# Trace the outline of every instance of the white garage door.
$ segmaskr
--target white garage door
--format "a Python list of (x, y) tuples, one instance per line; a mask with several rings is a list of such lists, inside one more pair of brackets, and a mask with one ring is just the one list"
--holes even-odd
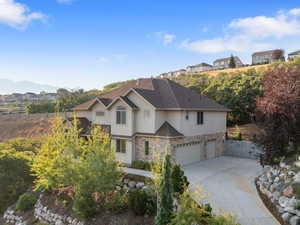
[(207, 159), (215, 158), (216, 156), (216, 145), (215, 141), (209, 141), (208, 143), (207, 141), (206, 148), (206, 153)]
[(192, 145), (186, 145), (178, 147), (177, 146), (175, 150), (176, 152), (176, 161), (179, 163), (183, 165), (186, 165), (198, 162), (201, 160), (201, 144), (194, 144)]

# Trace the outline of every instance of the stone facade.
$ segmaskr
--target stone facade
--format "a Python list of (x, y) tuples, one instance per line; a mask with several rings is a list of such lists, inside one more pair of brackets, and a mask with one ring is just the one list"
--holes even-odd
[[(168, 146), (171, 150), (172, 158), (176, 159), (176, 153), (175, 149), (180, 146), (199, 145), (201, 145), (200, 150), (201, 148), (201, 159), (207, 159), (206, 150), (206, 144), (211, 141), (215, 141), (216, 145), (216, 157), (221, 156), (225, 150), (225, 133), (217, 133), (215, 134), (203, 135), (197, 136), (183, 137), (171, 138), (167, 138), (151, 136), (137, 136), (135, 139), (135, 160), (151, 161), (155, 160), (157, 156), (162, 155), (167, 150)], [(145, 141), (149, 141), (149, 154), (146, 156), (145, 147)], [(188, 147), (185, 149), (188, 151)]]

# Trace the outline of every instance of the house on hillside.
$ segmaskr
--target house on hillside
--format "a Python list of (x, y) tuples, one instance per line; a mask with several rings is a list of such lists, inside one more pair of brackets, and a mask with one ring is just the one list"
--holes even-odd
[(256, 52), (252, 54), (252, 65), (264, 64), (268, 64), (277, 61), (285, 61), (284, 54), (284, 50), (278, 49), (274, 50), (272, 50), (266, 51)]
[(292, 52), (288, 54), (288, 60), (295, 59), (293, 58), (300, 57), (300, 50), (297, 51), (293, 52)]
[(186, 72), (186, 70), (185, 69), (181, 69), (173, 72), (172, 73), (173, 76), (177, 76), (183, 74), (187, 73)]
[[(221, 58), (214, 61), (213, 64), (214, 69), (218, 70), (221, 69), (225, 69), (230, 68), (230, 63), (231, 57), (226, 57), (228, 58)], [(240, 57), (234, 56), (234, 59), (236, 67), (240, 67), (244, 65), (243, 64), (241, 60), (238, 58)]]
[(193, 73), (202, 72), (209, 71), (213, 69), (213, 66), (209, 64), (205, 63), (202, 63), (200, 64), (189, 66), (186, 68), (186, 72), (189, 73)]
[(168, 79), (149, 78), (131, 81), (116, 89), (108, 93), (99, 96), (74, 108), (77, 117), (87, 119), (93, 125), (103, 126), (112, 138), (112, 142), (119, 160), (124, 163), (129, 164), (136, 160), (152, 161), (154, 157), (157, 153), (164, 152), (169, 146), (173, 158), (178, 162), (184, 165), (219, 156), (223, 154), (226, 128), (226, 118), (227, 114), (230, 110), (204, 96), (200, 96), (191, 90), (180, 85)]

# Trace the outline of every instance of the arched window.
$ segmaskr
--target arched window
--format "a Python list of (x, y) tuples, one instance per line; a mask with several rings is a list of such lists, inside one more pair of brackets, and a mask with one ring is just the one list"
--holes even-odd
[(126, 108), (122, 106), (118, 106), (116, 110), (116, 123), (119, 124), (126, 124)]

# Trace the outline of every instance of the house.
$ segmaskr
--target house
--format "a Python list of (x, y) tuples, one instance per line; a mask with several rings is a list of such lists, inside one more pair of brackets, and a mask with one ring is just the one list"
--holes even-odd
[(200, 63), (202, 64), (192, 65), (194, 66), (189, 66), (186, 68), (186, 72), (189, 73), (193, 73), (202, 72), (209, 71), (213, 69), (213, 66), (209, 64), (205, 63)]
[(186, 72), (186, 70), (185, 69), (182, 69), (172, 72), (172, 76), (178, 76), (179, 75), (187, 73)]
[[(221, 69), (225, 69), (230, 68), (230, 63), (231, 57), (226, 57), (228, 58), (221, 58), (214, 61), (213, 64), (214, 69), (218, 69), (217, 70)], [(240, 67), (244, 65), (243, 64), (241, 60), (238, 58), (240, 57), (234, 56), (234, 59), (236, 67)]]
[(297, 57), (300, 57), (300, 50), (297, 51), (293, 52), (292, 52), (288, 54), (288, 58), (289, 60), (293, 59)]
[(272, 50), (266, 51), (256, 52), (252, 54), (252, 65), (263, 64), (268, 64), (277, 61), (283, 61), (285, 60), (284, 55), (284, 51), (280, 49), (275, 49), (277, 50)]
[(184, 165), (219, 156), (223, 154), (226, 128), (226, 120), (227, 112), (230, 110), (204, 96), (200, 96), (191, 90), (180, 85), (168, 79), (148, 78), (150, 79), (139, 79), (135, 81), (131, 81), (116, 89), (108, 93), (99, 96), (76, 107), (74, 110), (77, 117), (89, 119), (92, 125), (99, 125), (109, 129), (110, 135), (119, 160), (124, 163), (129, 164), (136, 160), (152, 161), (155, 155), (165, 151), (169, 145), (172, 156), (176, 161)]

